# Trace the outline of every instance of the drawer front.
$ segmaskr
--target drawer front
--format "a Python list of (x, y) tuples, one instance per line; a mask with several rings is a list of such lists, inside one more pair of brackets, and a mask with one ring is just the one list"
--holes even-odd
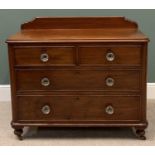
[(39, 47), (17, 48), (15, 48), (15, 64), (18, 65), (30, 66), (41, 65), (73, 65), (75, 64), (74, 59), (75, 61), (74, 55), (75, 57), (75, 48), (71, 46), (72, 47), (47, 47), (43, 48)]
[(16, 70), (17, 86), (17, 91), (30, 91), (34, 90), (35, 91), (40, 90), (45, 91), (49, 90), (56, 91), (64, 90), (71, 91), (78, 91), (103, 90), (112, 91), (119, 90), (117, 91), (132, 90), (139, 90), (140, 88), (140, 83), (139, 79), (140, 75), (140, 71), (126, 70), (121, 71), (119, 70), (107, 71), (109, 70)]
[(17, 97), (17, 110), (18, 110), (16, 114), (18, 120), (45, 121), (43, 120), (48, 121), (46, 120), (52, 121), (57, 120), (55, 121), (73, 120), (77, 121), (79, 120), (84, 121), (95, 120), (93, 121), (102, 120), (108, 121), (110, 120), (114, 121), (133, 120), (139, 120), (140, 116), (140, 100), (139, 96), (99, 96), (95, 95), (97, 96), (23, 96)]
[(93, 47), (79, 47), (79, 63), (82, 65), (132, 65), (130, 66), (136, 65), (140, 65), (141, 61), (141, 48), (139, 47), (103, 47), (95, 47), (91, 46)]

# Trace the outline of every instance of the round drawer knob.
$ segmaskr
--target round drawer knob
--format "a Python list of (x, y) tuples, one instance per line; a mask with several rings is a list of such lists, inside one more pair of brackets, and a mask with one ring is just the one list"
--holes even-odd
[(114, 53), (111, 51), (109, 51), (106, 55), (107, 62), (108, 61), (114, 61), (115, 57)]
[(43, 62), (47, 62), (49, 59), (49, 57), (47, 53), (44, 53), (40, 55), (40, 60)]
[(49, 79), (45, 77), (45, 79), (44, 77), (41, 81), (41, 85), (46, 87), (47, 86), (51, 85), (50, 84), (50, 80)]
[(51, 110), (49, 105), (44, 105), (46, 106), (43, 106), (41, 110), (43, 114), (48, 115), (49, 114)]
[(106, 85), (110, 87), (114, 85), (114, 79), (110, 77), (106, 79)]
[(105, 108), (105, 112), (110, 115), (112, 115), (114, 112), (114, 108), (110, 105)]

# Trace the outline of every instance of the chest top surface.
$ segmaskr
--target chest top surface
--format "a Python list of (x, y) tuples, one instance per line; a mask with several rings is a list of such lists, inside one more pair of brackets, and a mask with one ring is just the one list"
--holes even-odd
[(138, 25), (134, 22), (129, 20), (124, 17), (38, 17), (31, 21), (23, 24), (21, 26), (21, 31), (18, 33), (8, 38), (7, 42), (10, 43), (38, 43), (43, 42), (47, 43), (58, 42), (147, 42), (148, 40), (147, 36), (146, 36), (138, 29)]

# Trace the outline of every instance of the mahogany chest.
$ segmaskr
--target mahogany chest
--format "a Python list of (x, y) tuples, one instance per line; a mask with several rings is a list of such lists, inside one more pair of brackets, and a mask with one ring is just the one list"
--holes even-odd
[(148, 38), (138, 30), (138, 26), (135, 22), (127, 20), (123, 17), (42, 17), (21, 25), (21, 31), (7, 39), (9, 59), (10, 69), (11, 85), (12, 103), (12, 120), (11, 124), (14, 129), (14, 132), (21, 140), (24, 126), (48, 127), (132, 127), (139, 138), (145, 139), (145, 128), (147, 127), (146, 110), (146, 86), (147, 50)]

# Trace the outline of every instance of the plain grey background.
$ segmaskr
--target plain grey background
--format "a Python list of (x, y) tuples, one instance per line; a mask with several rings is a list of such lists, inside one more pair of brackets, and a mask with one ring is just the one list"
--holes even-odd
[(128, 18), (137, 22), (141, 31), (143, 31), (150, 39), (150, 41), (148, 51), (149, 51), (148, 56), (148, 82), (155, 82), (155, 51), (154, 53), (155, 45), (155, 10), (120, 10), (102, 9), (95, 10), (93, 9), (89, 10), (89, 9), (85, 10), (77, 9), (78, 10), (73, 9), (69, 10), (68, 9), (60, 10), (54, 9), (46, 10), (40, 9), (42, 10), (38, 10), (34, 9), (36, 10), (0, 10), (0, 85), (5, 84), (9, 84), (9, 75), (8, 60), (7, 49), (7, 45), (5, 42), (9, 35), (14, 34), (20, 30), (20, 25), (25, 22), (29, 21), (35, 17), (40, 16), (124, 16)]

